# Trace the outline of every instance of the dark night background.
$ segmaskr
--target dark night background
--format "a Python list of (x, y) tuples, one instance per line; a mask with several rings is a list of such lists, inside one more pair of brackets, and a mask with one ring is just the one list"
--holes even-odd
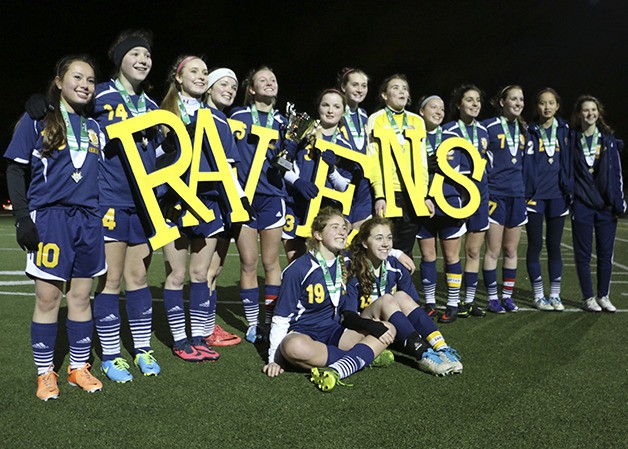
[[(463, 82), (474, 82), (491, 97), (502, 85), (522, 84), (526, 98), (525, 117), (531, 119), (533, 96), (540, 87), (551, 86), (564, 98), (560, 114), (569, 120), (572, 106), (580, 94), (591, 93), (605, 104), (607, 121), (621, 138), (628, 139), (628, 123), (622, 107), (627, 103), (628, 61), (628, 4), (622, 0), (520, 1), (320, 1), (300, 2), (206, 1), (202, 2), (126, 1), (9, 1), (1, 3), (2, 62), (0, 145), (3, 153), (10, 140), (13, 126), (23, 111), (24, 101), (34, 92), (44, 92), (52, 76), (55, 60), (66, 54), (86, 52), (97, 58), (100, 68), (100, 80), (107, 79), (112, 69), (105, 53), (118, 32), (127, 28), (148, 28), (154, 32), (153, 68), (149, 79), (154, 87), (150, 95), (159, 102), (164, 94), (166, 71), (179, 53), (204, 54), (209, 67), (226, 66), (232, 68), (241, 80), (249, 69), (261, 64), (272, 66), (280, 83), (279, 106), (282, 111), (287, 100), (296, 103), (297, 109), (313, 112), (313, 102), (319, 91), (335, 84), (336, 73), (344, 66), (361, 67), (370, 77), (370, 91), (364, 105), (369, 113), (376, 109), (378, 84), (387, 76), (400, 71), (408, 76), (413, 100), (424, 94), (439, 94), (447, 101), (452, 89)], [(0, 164), (0, 199), (6, 199), (3, 160)], [(485, 101), (481, 118), (494, 115), (492, 108)], [(239, 92), (235, 105), (241, 104), (243, 95)]]

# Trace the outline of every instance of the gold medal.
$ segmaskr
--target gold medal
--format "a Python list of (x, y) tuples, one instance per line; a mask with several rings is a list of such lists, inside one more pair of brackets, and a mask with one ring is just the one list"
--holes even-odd
[(592, 167), (588, 169), (589, 173), (593, 174), (594, 170), (594, 168)]
[(514, 156), (511, 160), (512, 164), (516, 164), (517, 162), (517, 158), (515, 157)]
[(74, 182), (77, 183), (82, 179), (82, 175), (80, 171), (78, 170), (76, 170), (76, 171), (72, 173), (71, 177)]

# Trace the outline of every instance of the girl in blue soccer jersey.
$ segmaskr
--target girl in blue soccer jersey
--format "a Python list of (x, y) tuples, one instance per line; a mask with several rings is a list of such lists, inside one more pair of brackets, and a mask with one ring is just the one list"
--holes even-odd
[[(189, 227), (182, 227), (181, 218), (178, 223), (181, 235), (178, 239), (164, 246), (164, 257), (167, 275), (164, 287), (164, 304), (173, 338), (173, 353), (182, 359), (188, 361), (217, 360), (219, 356), (206, 342), (206, 328), (210, 315), (210, 290), (207, 277), (210, 264), (217, 242), (217, 235), (224, 230), (223, 218), (219, 205), (220, 195), (215, 184), (200, 182), (197, 193), (207, 208), (213, 211), (215, 217), (213, 221)], [(192, 134), (199, 109), (207, 108), (205, 102), (209, 73), (205, 62), (197, 56), (180, 56), (169, 72), (169, 89), (162, 103), (162, 109), (168, 110), (178, 115)], [(220, 111), (210, 108), (211, 113), (228, 160), (233, 163), (238, 159), (234, 140), (225, 116)], [(185, 314), (183, 296), (183, 289), (187, 272), (190, 279), (190, 304), (191, 340), (187, 337), (185, 325)], [(205, 148), (200, 159), (200, 171), (209, 171), (216, 168), (211, 156), (212, 148)]]
[[(204, 334), (209, 336), (204, 340), (211, 346), (232, 346), (241, 343), (240, 337), (223, 329), (220, 325), (216, 324), (217, 284), (217, 279), (224, 265), (232, 236), (232, 224), (225, 220), (225, 231), (219, 234), (216, 249), (212, 257), (208, 274), (210, 289), (210, 314)], [(238, 87), (238, 79), (234, 72), (227, 68), (218, 68), (211, 71), (208, 76), (208, 89), (206, 99), (208, 106), (223, 112), (232, 106), (236, 96)], [(223, 209), (225, 218), (227, 211)]]
[[(339, 191), (345, 191), (351, 181), (351, 171), (347, 169), (347, 165), (344, 160), (339, 160), (331, 150), (326, 150), (322, 153), (307, 139), (303, 139), (296, 151), (293, 162), (293, 170), (286, 174), (288, 195), (287, 202), (286, 223), (283, 230), (284, 245), (288, 261), (291, 262), (306, 252), (305, 239), (296, 235), (296, 227), (304, 223), (308, 205), (307, 199), (293, 186), (297, 182), (313, 182), (318, 164), (324, 163), (329, 165), (328, 186)], [(316, 103), (319, 117), (320, 129), (310, 137), (319, 138), (346, 148), (351, 148), (351, 144), (344, 136), (340, 124), (346, 105), (346, 98), (341, 92), (335, 89), (327, 89), (320, 94)]]
[[(244, 187), (251, 176), (257, 176), (251, 170), (259, 139), (253, 127), (260, 127), (275, 130), (277, 139), (270, 147), (261, 149), (265, 154), (260, 174), (251, 203), (254, 211), (254, 218), (246, 224), (236, 225), (234, 230), (240, 258), (240, 296), (244, 306), (248, 327), (245, 338), (253, 344), (263, 336), (258, 324), (259, 310), (259, 290), (257, 278), (257, 269), (259, 257), (257, 240), (259, 235), (260, 248), (265, 280), (264, 294), (266, 307), (266, 322), (270, 325), (270, 319), (281, 281), (281, 268), (279, 262), (282, 232), (285, 221), (285, 199), (287, 195), (281, 170), (273, 165), (272, 161), (281, 147), (280, 130), (286, 127), (287, 121), (275, 108), (278, 92), (278, 83), (275, 75), (270, 68), (263, 66), (250, 72), (242, 86), (245, 93), (244, 107), (234, 109), (231, 114), (231, 118), (244, 123), (246, 129), (243, 137), (237, 140), (238, 155), (242, 161), (238, 171), (238, 178)], [(316, 188), (301, 182), (295, 182), (294, 187), (309, 199), (319, 193)]]
[[(499, 91), (494, 101), (494, 106), (501, 115), (483, 122), (489, 134), (487, 153), (487, 173), (489, 188), (489, 214), (490, 226), (487, 233), (483, 272), (488, 298), (488, 310), (494, 313), (516, 312), (518, 308), (512, 297), (515, 283), (517, 266), (517, 253), (522, 227), (527, 221), (523, 172), (523, 162), (527, 141), (527, 126), (521, 116), (524, 105), (523, 89), (516, 85), (509, 85)], [(501, 302), (498, 297), (498, 289), (496, 273), (498, 260), (503, 250), (502, 277), (503, 281)]]
[[(345, 246), (350, 225), (339, 211), (326, 207), (319, 212), (312, 225), (312, 236), (308, 243), (309, 252), (296, 260), (284, 270), (281, 288), (272, 322), (268, 363), (262, 370), (271, 378), (282, 373), (288, 364), (298, 368), (311, 370), (311, 380), (324, 391), (329, 391), (344, 378), (369, 365), (394, 340), (395, 330), (389, 323), (361, 318), (354, 312), (344, 310), (345, 302), (346, 269), (341, 254)], [(342, 315), (344, 324), (340, 323)], [(365, 329), (359, 332), (354, 329)]]
[(32, 349), (38, 372), (37, 397), (45, 401), (58, 398), (59, 392), (53, 363), (58, 325), (58, 316), (62, 298), (65, 290), (67, 305), (67, 319), (66, 323), (70, 355), (68, 370), (68, 383), (89, 392), (102, 390), (102, 383), (91, 375), (89, 361), (93, 331), (93, 324), (90, 302), (93, 279), (106, 271), (104, 243), (98, 204), (98, 161), (100, 153), (98, 123), (86, 117), (93, 104), (95, 88), (95, 70), (91, 59), (86, 56), (67, 56), (57, 63), (55, 75), (48, 92), (48, 100), (53, 107), (42, 120), (35, 120), (24, 114), (17, 125), (12, 139), (4, 156), (10, 160), (7, 170), (7, 181), (16, 222), (18, 244), (28, 252), (26, 274), (35, 280), (35, 308), (31, 324)]
[[(483, 317), (485, 313), (475, 302), (482, 248), (484, 244), (485, 234), (489, 227), (488, 184), (486, 172), (481, 180), (475, 182), (480, 194), (480, 204), (478, 210), (466, 220), (465, 248), (465, 263), (463, 276), (464, 294), (464, 303), (459, 305), (458, 316), (465, 318), (469, 316)], [(451, 121), (442, 126), (445, 137), (461, 137), (471, 142), (483, 158), (485, 158), (488, 141), (488, 133), (485, 127), (477, 120), (481, 110), (482, 102), (482, 92), (477, 86), (470, 84), (464, 84), (453, 90), (450, 100), (450, 112), (449, 117)], [(470, 172), (472, 167), (464, 167), (463, 172)]]
[[(396, 205), (402, 209), (403, 216), (393, 220), (395, 224), (395, 241), (400, 250), (411, 258), (414, 244), (419, 227), (418, 219), (397, 165), (406, 164), (411, 167), (415, 158), (414, 153), (419, 152), (419, 156), (422, 160), (422, 172), (413, 174), (418, 183), (423, 182), (426, 193), (429, 180), (427, 165), (427, 154), (425, 148), (405, 138), (404, 130), (409, 129), (423, 130), (425, 126), (423, 119), (417, 114), (405, 110), (410, 101), (410, 95), (409, 86), (405, 75), (395, 74), (384, 80), (379, 91), (384, 107), (370, 116), (367, 123), (368, 147), (368, 154), (375, 157), (376, 162), (370, 176), (370, 181), (373, 188), (375, 197), (374, 208), (375, 215), (386, 216), (386, 201), (384, 193), (384, 177), (391, 176), (394, 192)], [(377, 128), (389, 129), (393, 130), (397, 139), (402, 147), (402, 161), (396, 161), (393, 165), (391, 173), (383, 173), (383, 166), (379, 143), (375, 136)], [(435, 212), (431, 199), (425, 199), (425, 204), (431, 215)]]
[[(442, 323), (450, 323), (457, 320), (462, 272), (462, 267), (460, 261), (460, 238), (466, 231), (466, 226), (462, 220), (448, 217), (435, 204), (435, 215), (431, 217), (423, 217), (419, 218), (420, 227), (417, 235), (422, 257), (420, 268), (421, 276), (426, 303), (425, 308), (429, 316), (434, 316), (436, 312), (436, 292), (437, 270), (436, 266), (437, 252), (437, 246), (436, 239), (439, 239), (443, 253), (447, 283), (447, 303), (446, 310), (437, 320)], [(427, 132), (425, 143), (429, 162), (430, 184), (435, 173), (439, 171), (436, 161), (436, 151), (445, 137), (441, 125), (445, 115), (445, 108), (443, 100), (437, 95), (423, 97), (419, 102), (418, 114), (424, 119)], [(458, 208), (463, 207), (460, 193), (454, 184), (445, 181), (443, 185), (443, 193), (449, 205)], [(461, 169), (461, 152), (457, 149), (452, 149), (447, 156), (447, 162), (459, 172)]]
[[(368, 92), (368, 77), (362, 70), (355, 68), (345, 68), (338, 74), (338, 87), (345, 94), (347, 101), (342, 121), (346, 136), (350, 143), (353, 150), (366, 154), (368, 140), (366, 132), (366, 125), (368, 118), (366, 111), (359, 106), (364, 100)], [(373, 192), (369, 182), (360, 166), (353, 164), (351, 168), (352, 182), (356, 186), (349, 218), (353, 229), (358, 229), (363, 222), (373, 214)]]
[(457, 352), (448, 346), (432, 319), (419, 305), (419, 296), (413, 283), (410, 274), (391, 253), (393, 245), (391, 220), (381, 217), (374, 217), (364, 222), (350, 246), (350, 258), (349, 279), (347, 287), (348, 309), (359, 311), (362, 317), (378, 320), (388, 320), (397, 330), (396, 340), (404, 349), (417, 358), (419, 369), (435, 375), (444, 375), (462, 372), (462, 365)]
[[(152, 67), (152, 33), (144, 30), (128, 30), (119, 34), (111, 46), (108, 53), (116, 71), (112, 80), (97, 85), (94, 116), (101, 128), (105, 145), (99, 166), (100, 187), (99, 195), (108, 271), (99, 281), (94, 298), (94, 318), (102, 350), (102, 369), (109, 379), (123, 384), (133, 379), (128, 364), (121, 354), (119, 301), (122, 278), (125, 284), (126, 309), (133, 342), (134, 362), (145, 376), (159, 375), (161, 369), (151, 348), (152, 318), (152, 298), (147, 281), (147, 271), (152, 255), (147, 238), (147, 233), (142, 224), (143, 216), (137, 206), (136, 199), (138, 192), (136, 186), (128, 177), (129, 167), (123, 148), (119, 140), (109, 140), (106, 126), (158, 109), (158, 105), (145, 93), (147, 79)], [(155, 170), (156, 158), (157, 134), (151, 130), (147, 130), (136, 135), (136, 146), (148, 174)]]
[[(592, 312), (604, 311), (612, 313), (617, 310), (609, 298), (615, 235), (617, 227), (617, 218), (626, 215), (626, 205), (623, 192), (623, 182), (621, 162), (621, 153), (623, 142), (616, 140), (612, 130), (606, 123), (604, 117), (604, 108), (598, 99), (589, 95), (583, 95), (577, 100), (573, 110), (572, 121), (572, 131), (570, 137), (574, 198), (572, 208), (572, 224), (574, 256), (579, 283), (583, 299), (583, 309)], [(591, 272), (592, 236), (595, 231), (597, 270), (597, 301), (593, 294)]]
[[(524, 167), (526, 190), (528, 221), (526, 228), (528, 242), (526, 262), (528, 274), (532, 287), (534, 298), (534, 304), (539, 310), (552, 311), (563, 311), (564, 307), (560, 298), (561, 279), (562, 273), (561, 242), (565, 219), (569, 211), (569, 203), (572, 195), (570, 183), (569, 134), (569, 126), (564, 120), (556, 115), (560, 107), (560, 98), (553, 88), (545, 88), (538, 92), (535, 99), (535, 121), (529, 125), (529, 132), (533, 147), (533, 153)], [(550, 293), (547, 299), (544, 293), (539, 256), (543, 245), (543, 225), (545, 221), (546, 225), (545, 241), (548, 257), (548, 268), (550, 279)]]

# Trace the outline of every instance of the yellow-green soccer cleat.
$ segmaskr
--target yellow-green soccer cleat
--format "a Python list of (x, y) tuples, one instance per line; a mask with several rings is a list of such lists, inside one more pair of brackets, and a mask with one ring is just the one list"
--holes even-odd
[(311, 376), (310, 380), (318, 386), (318, 388), (324, 392), (328, 392), (332, 390), (336, 385), (347, 386), (352, 386), (352, 385), (344, 383), (340, 380), (340, 376), (338, 372), (334, 369), (330, 368), (311, 368)]
[(373, 361), (368, 367), (376, 368), (387, 367), (391, 365), (395, 360), (394, 355), (390, 350), (384, 349)]

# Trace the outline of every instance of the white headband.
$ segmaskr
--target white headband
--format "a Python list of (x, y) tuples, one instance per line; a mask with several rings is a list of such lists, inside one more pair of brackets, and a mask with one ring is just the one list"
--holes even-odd
[(208, 76), (208, 86), (211, 88), (215, 82), (224, 77), (229, 77), (233, 78), (238, 85), (238, 80), (235, 74), (231, 69), (225, 68), (220, 68), (211, 72)]
[(420, 106), (419, 109), (423, 109), (429, 101), (433, 100), (434, 99), (439, 99), (442, 101), (441, 97), (437, 95), (432, 95), (423, 100), (423, 101)]

